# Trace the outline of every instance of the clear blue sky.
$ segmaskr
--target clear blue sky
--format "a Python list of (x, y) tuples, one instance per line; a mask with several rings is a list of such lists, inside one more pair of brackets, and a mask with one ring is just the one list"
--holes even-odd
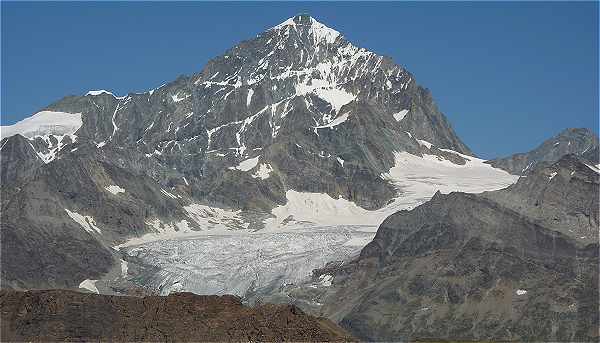
[(221, 54), (228, 48), (300, 12), (307, 12), (323, 23), (341, 32), (351, 41), (374, 52), (390, 56), (413, 73), (420, 84), (430, 88), (440, 108), (448, 117), (461, 138), (479, 155), (488, 158), (529, 150), (566, 127), (589, 127), (598, 133), (598, 3), (313, 3), (12, 3), (2, 2), (1, 124), (8, 125), (69, 94), (82, 94), (91, 89), (111, 89), (117, 94), (151, 89), (180, 75), (198, 72), (210, 58)]

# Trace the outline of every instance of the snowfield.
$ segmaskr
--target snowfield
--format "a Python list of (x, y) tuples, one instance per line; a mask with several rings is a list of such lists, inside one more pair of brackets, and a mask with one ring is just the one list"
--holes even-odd
[(81, 113), (71, 113), (48, 111), (41, 111), (12, 125), (0, 127), (0, 139), (18, 134), (28, 138), (32, 138), (36, 136), (43, 136), (51, 134), (56, 135), (73, 135), (82, 125)]
[[(433, 155), (416, 156), (403, 152), (395, 154), (395, 166), (381, 176), (397, 187), (399, 196), (387, 206), (375, 211), (368, 211), (343, 198), (335, 199), (326, 194), (286, 191), (287, 203), (272, 210), (272, 218), (265, 220), (265, 229), (254, 232), (247, 230), (242, 213), (196, 205), (186, 207), (191, 219), (206, 230), (198, 232), (189, 230), (150, 234), (145, 237), (133, 239), (115, 248), (120, 248), (129, 256), (139, 258), (146, 267), (146, 273), (136, 280), (162, 294), (179, 291), (188, 291), (200, 294), (235, 294), (241, 296), (267, 294), (286, 284), (297, 283), (307, 280), (314, 269), (323, 267), (327, 262), (351, 258), (372, 240), (379, 224), (389, 215), (403, 209), (411, 209), (428, 200), (439, 190), (443, 193), (458, 191), (475, 193), (503, 188), (515, 182), (518, 177), (492, 167), (480, 159), (464, 155), (460, 155), (468, 160), (465, 165), (457, 165)], [(257, 163), (252, 159), (251, 164), (254, 168)], [(248, 169), (246, 165), (239, 169)]]

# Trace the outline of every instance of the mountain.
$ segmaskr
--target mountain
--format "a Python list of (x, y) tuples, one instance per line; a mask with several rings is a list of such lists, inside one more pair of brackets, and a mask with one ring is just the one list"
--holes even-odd
[(495, 159), (486, 162), (493, 166), (507, 171), (512, 174), (519, 175), (524, 174), (538, 164), (544, 162), (552, 163), (557, 161), (563, 156), (569, 154), (576, 154), (588, 160), (594, 165), (599, 164), (599, 146), (598, 137), (591, 130), (584, 128), (570, 128), (564, 130), (556, 136), (549, 139), (533, 150), (526, 153), (518, 153), (507, 157)]
[[(477, 159), (457, 136), (445, 116), (438, 109), (429, 90), (418, 85), (413, 75), (390, 59), (353, 45), (343, 35), (305, 15), (298, 15), (234, 47), (208, 62), (200, 73), (181, 77), (151, 91), (118, 96), (103, 90), (63, 98), (17, 124), (1, 127), (0, 160), (2, 175), (2, 287), (27, 288), (77, 288), (79, 284), (117, 271), (128, 257), (119, 248), (146, 241), (194, 235), (200, 232), (278, 230), (300, 226), (355, 224), (375, 226), (397, 209), (413, 207), (432, 197), (436, 189), (474, 191), (503, 188), (516, 178)], [(173, 288), (162, 279), (157, 282), (164, 291)]]
[(237, 297), (229, 296), (200, 296), (187, 293), (179, 293), (164, 297), (151, 296), (142, 298), (138, 297), (95, 295), (62, 290), (54, 290), (19, 292), (2, 290), (0, 294), (1, 320), (1, 341), (178, 341), (194, 342), (203, 341), (351, 341), (355, 340), (343, 330), (324, 318), (315, 318), (305, 314), (296, 307), (287, 305), (263, 305), (252, 308), (243, 306)]
[(303, 287), (289, 287), (288, 295), (296, 298), (300, 306), (336, 321), (361, 340), (375, 341), (459, 340), (524, 341), (598, 341), (598, 246), (600, 171), (576, 155), (566, 155), (552, 165), (535, 167), (515, 184), (501, 190), (474, 194), (455, 192), (448, 194), (437, 193), (431, 200), (410, 211), (400, 211), (390, 216), (381, 224), (373, 241), (366, 245), (355, 260), (331, 264), (313, 273), (313, 282)]

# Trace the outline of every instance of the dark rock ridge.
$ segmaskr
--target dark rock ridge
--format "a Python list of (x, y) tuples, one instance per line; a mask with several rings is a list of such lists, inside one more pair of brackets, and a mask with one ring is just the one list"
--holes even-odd
[(591, 130), (584, 128), (570, 128), (564, 130), (556, 136), (547, 140), (533, 150), (526, 153), (518, 153), (507, 157), (491, 160), (487, 162), (493, 166), (507, 171), (512, 174), (519, 175), (524, 175), (539, 163), (544, 162), (552, 163), (557, 161), (563, 156), (569, 154), (574, 154), (580, 156), (589, 161), (594, 165), (599, 164), (599, 146), (598, 137)]
[(598, 294), (599, 173), (575, 155), (568, 155), (548, 167), (539, 166), (507, 189), (479, 194), (452, 193), (445, 195), (438, 193), (428, 202), (410, 211), (401, 211), (389, 217), (381, 224), (373, 241), (362, 250), (360, 257), (349, 263), (333, 264), (322, 270), (315, 271), (315, 280), (332, 277), (331, 287), (301, 288), (289, 292), (300, 299), (298, 304), (332, 319), (360, 339), (372, 341), (455, 340), (527, 341), (598, 341)]
[[(354, 46), (340, 34), (307, 16), (297, 16), (234, 47), (210, 61), (199, 74), (180, 77), (152, 91), (118, 97), (106, 91), (93, 91), (83, 96), (67, 96), (43, 110), (81, 115), (82, 125), (72, 135), (63, 129), (53, 132), (28, 133), (27, 139), (18, 134), (2, 138), (0, 145), (1, 184), (2, 288), (75, 287), (83, 278), (98, 278), (118, 261), (119, 255), (110, 248), (128, 238), (171, 228), (203, 229), (184, 209), (188, 204), (201, 204), (242, 211), (243, 227), (260, 230), (263, 220), (273, 207), (286, 203), (286, 190), (327, 193), (336, 199), (341, 196), (369, 209), (380, 208), (396, 195), (396, 189), (380, 175), (394, 165), (394, 151), (406, 151), (416, 155), (429, 151), (417, 139), (425, 140), (437, 146), (466, 154), (472, 153), (460, 140), (434, 102), (430, 92), (416, 83), (414, 76), (388, 58)], [(460, 163), (463, 158), (450, 152), (453, 161)], [(238, 165), (243, 161), (250, 162), (246, 169)], [(44, 129), (53, 128), (50, 121)], [(450, 154), (438, 149), (440, 155)]]
[(1, 290), (0, 294), (1, 328), (1, 338), (2, 342), (31, 341), (100, 341), (145, 342), (256, 341), (350, 341), (355, 340), (342, 329), (328, 320), (307, 315), (297, 308), (289, 305), (263, 305), (252, 308), (242, 305), (237, 297), (229, 296), (200, 296), (189, 293), (179, 293), (164, 297), (152, 296), (141, 298), (137, 297), (94, 295), (62, 290), (32, 291), (22, 292)]

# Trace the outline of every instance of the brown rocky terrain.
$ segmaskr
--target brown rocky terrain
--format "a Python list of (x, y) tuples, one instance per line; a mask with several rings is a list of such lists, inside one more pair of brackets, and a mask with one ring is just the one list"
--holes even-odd
[(4, 290), (0, 292), (1, 338), (2, 342), (25, 341), (193, 341), (345, 341), (353, 340), (351, 336), (327, 319), (311, 317), (292, 305), (261, 305), (253, 308), (245, 306), (235, 296), (202, 296), (189, 293), (179, 293), (166, 296), (128, 297), (88, 294), (65, 290), (39, 290), (26, 292)]

